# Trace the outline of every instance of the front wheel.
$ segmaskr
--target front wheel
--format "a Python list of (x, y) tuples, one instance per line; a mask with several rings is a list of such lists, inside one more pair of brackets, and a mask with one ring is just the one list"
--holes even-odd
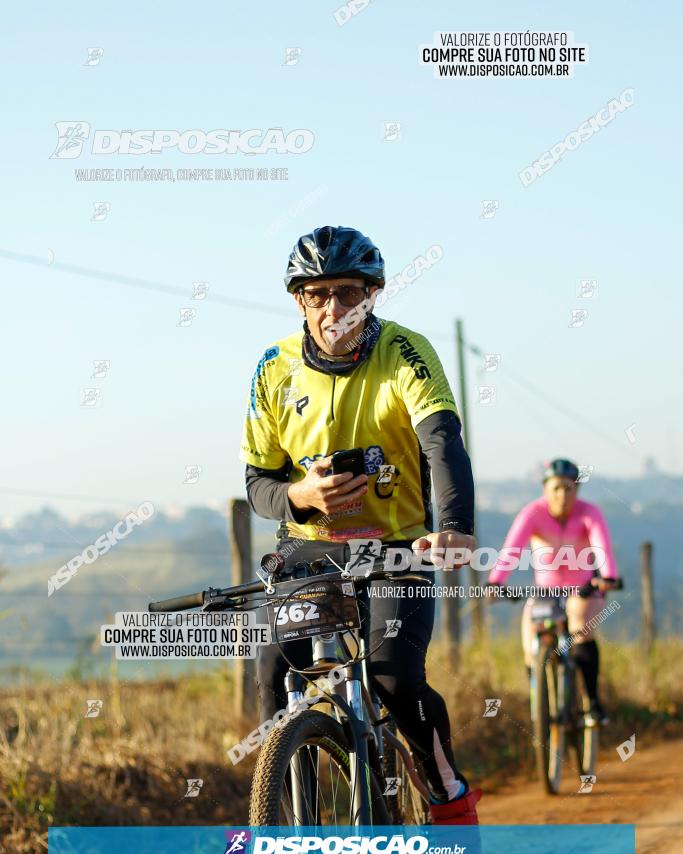
[[(399, 749), (384, 735), (384, 756), (385, 798), (392, 821), (396, 825), (424, 825), (430, 822), (428, 805), (414, 785), (408, 772), (403, 756), (399, 754)], [(390, 720), (385, 726), (408, 749), (405, 741), (399, 734), (394, 721)], [(427, 786), (426, 776), (420, 763), (414, 763), (414, 772), (422, 783)]]
[(558, 658), (552, 646), (542, 644), (538, 651), (534, 665), (535, 688), (532, 699), (534, 704), (532, 715), (537, 769), (545, 790), (551, 794), (558, 794), (560, 789), (562, 766), (564, 751), (564, 725), (560, 700), (564, 667), (558, 663)]
[(587, 719), (590, 709), (590, 701), (586, 692), (583, 677), (579, 670), (575, 669), (573, 674), (572, 697), (572, 721), (573, 727), (572, 736), (580, 775), (595, 775), (599, 742), (599, 726), (596, 722), (588, 724)]
[[(354, 825), (352, 806), (352, 782), (348, 741), (343, 728), (335, 719), (318, 711), (307, 710), (300, 713), (279, 727), (271, 730), (261, 747), (252, 782), (249, 823), (254, 826)], [(368, 770), (372, 825), (391, 824), (381, 790), (374, 774)]]

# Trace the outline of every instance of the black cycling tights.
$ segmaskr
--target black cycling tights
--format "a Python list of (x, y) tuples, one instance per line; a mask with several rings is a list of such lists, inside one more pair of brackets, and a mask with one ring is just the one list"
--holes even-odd
[[(458, 792), (460, 780), (467, 786), (465, 778), (458, 772), (452, 752), (449, 718), (444, 699), (426, 682), (425, 659), (434, 623), (435, 601), (433, 597), (408, 597), (408, 588), (423, 587), (415, 582), (392, 582), (378, 581), (371, 584), (372, 592), (359, 603), (366, 641), (366, 650), (371, 653), (368, 666), (374, 691), (393, 717), (398, 727), (411, 744), (424, 769), (433, 795), (440, 799), (450, 799)], [(289, 665), (275, 645), (260, 648), (257, 664), (257, 678), (262, 722), (272, 718), (278, 710), (286, 708), (287, 702), (284, 679)], [(308, 561), (327, 553), (343, 566), (345, 555), (339, 546), (309, 542), (299, 546), (288, 560), (290, 566), (297, 561)], [(299, 669), (311, 664), (311, 640), (305, 639), (281, 643), (284, 654)], [(396, 637), (386, 638), (387, 621), (401, 620)], [(404, 596), (389, 596), (392, 591)]]
[(575, 644), (572, 648), (571, 655), (580, 668), (583, 675), (587, 693), (590, 701), (595, 701), (598, 697), (597, 687), (599, 668), (599, 652), (595, 639), (590, 641)]

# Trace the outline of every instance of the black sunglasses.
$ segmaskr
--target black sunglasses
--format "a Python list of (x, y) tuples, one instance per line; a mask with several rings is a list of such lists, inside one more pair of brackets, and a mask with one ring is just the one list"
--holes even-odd
[(301, 288), (299, 291), (302, 295), (304, 302), (308, 307), (319, 308), (326, 306), (332, 296), (336, 296), (343, 307), (354, 307), (361, 303), (368, 295), (368, 286), (361, 287), (348, 285), (342, 285), (334, 288), (322, 287), (314, 287), (305, 289)]

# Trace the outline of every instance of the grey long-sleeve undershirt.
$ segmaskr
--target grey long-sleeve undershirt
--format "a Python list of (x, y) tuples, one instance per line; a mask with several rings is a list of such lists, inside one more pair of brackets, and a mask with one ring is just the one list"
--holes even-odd
[[(435, 494), (440, 530), (453, 530), (468, 534), (473, 533), (474, 503), (474, 490), (471, 464), (462, 441), (460, 423), (456, 415), (449, 411), (441, 411), (430, 415), (417, 425), (416, 432), (420, 446), (429, 464)], [(273, 470), (246, 465), (246, 486), (249, 503), (256, 514), (265, 518), (295, 522), (301, 524), (318, 513), (316, 509), (301, 511), (292, 507), (287, 494), (292, 463), (289, 461), (281, 469)]]

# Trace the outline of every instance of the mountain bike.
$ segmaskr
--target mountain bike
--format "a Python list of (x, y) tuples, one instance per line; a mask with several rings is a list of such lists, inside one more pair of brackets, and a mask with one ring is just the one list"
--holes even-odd
[[(257, 581), (221, 589), (214, 588), (148, 605), (150, 612), (190, 610), (238, 612), (265, 608), (275, 643), (310, 636), (312, 648), (312, 665), (301, 670), (290, 666), (285, 678), (288, 706), (263, 740), (252, 779), (249, 824), (257, 826), (272, 826), (428, 824), (428, 790), (421, 766), (416, 766), (409, 747), (398, 734), (392, 718), (382, 710), (372, 693), (366, 663), (372, 650), (366, 650), (358, 609), (358, 596), (373, 581), (430, 583), (423, 575), (385, 570), (378, 561), (363, 575), (348, 562), (343, 569), (322, 559), (297, 564), (297, 578), (285, 573), (278, 555), (266, 555), (261, 563), (265, 575)], [(311, 689), (317, 705), (326, 708), (306, 708), (306, 691)]]
[[(573, 642), (567, 628), (566, 596), (535, 597), (531, 606), (531, 621), (534, 628), (534, 638), (532, 644), (533, 664), (530, 680), (530, 701), (537, 769), (546, 791), (551, 794), (559, 794), (566, 746), (571, 746), (575, 753), (580, 775), (594, 775), (599, 745), (599, 722), (590, 716), (590, 703), (580, 670), (569, 653)], [(620, 578), (611, 589), (621, 589), (623, 584)]]

